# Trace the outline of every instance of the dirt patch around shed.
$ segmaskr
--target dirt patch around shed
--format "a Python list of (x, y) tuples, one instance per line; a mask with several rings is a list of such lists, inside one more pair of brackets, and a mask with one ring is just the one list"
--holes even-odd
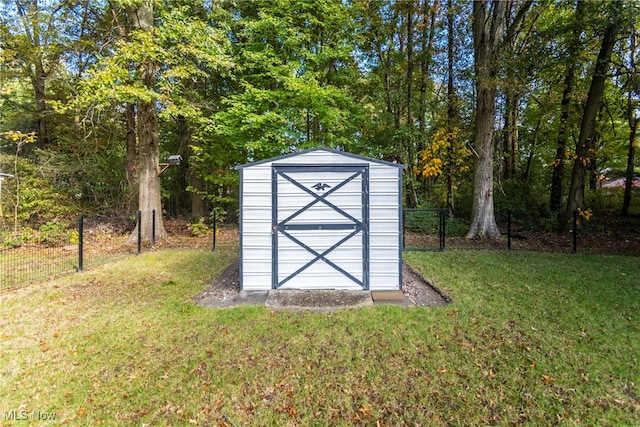
[[(198, 305), (210, 307), (230, 307), (236, 305), (236, 300), (240, 291), (239, 260), (235, 260), (217, 277), (211, 281), (204, 291), (193, 298)], [(422, 276), (407, 265), (403, 263), (403, 287), (402, 292), (410, 305), (421, 306), (443, 306), (450, 302), (450, 298), (445, 294), (425, 280)]]

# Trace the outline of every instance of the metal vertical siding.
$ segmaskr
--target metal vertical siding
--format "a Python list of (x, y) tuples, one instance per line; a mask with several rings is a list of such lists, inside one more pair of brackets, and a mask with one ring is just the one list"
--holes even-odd
[(242, 253), (241, 266), (242, 271), (241, 284), (243, 290), (267, 290), (271, 288), (272, 263), (271, 254), (272, 239), (271, 228), (272, 190), (270, 165), (262, 164), (254, 167), (243, 168), (241, 210), (242, 222), (241, 226), (242, 240), (241, 255)]
[(371, 264), (370, 271), (370, 290), (397, 290), (401, 288), (400, 270), (401, 261), (399, 248), (400, 224), (398, 214), (401, 201), (398, 191), (399, 185), (399, 168), (372, 162), (370, 169), (370, 231), (369, 235), (370, 243), (369, 247)]

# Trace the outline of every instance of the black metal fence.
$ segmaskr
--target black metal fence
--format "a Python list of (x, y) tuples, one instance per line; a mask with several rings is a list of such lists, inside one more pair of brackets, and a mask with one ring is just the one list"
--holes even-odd
[[(155, 211), (147, 213), (141, 212), (132, 217), (118, 216), (88, 216), (80, 215), (77, 220), (49, 222), (34, 229), (25, 226), (19, 230), (13, 229), (0, 229), (0, 290), (10, 289), (48, 280), (59, 275), (86, 270), (126, 256), (136, 255), (156, 248), (157, 244), (156, 225), (158, 221)], [(209, 225), (199, 222), (201, 236), (206, 239), (211, 250), (215, 250), (217, 230), (215, 214), (213, 214), (213, 223)], [(144, 221), (150, 221), (150, 235), (144, 235), (145, 225)]]
[[(130, 217), (81, 216), (75, 220), (64, 222), (59, 221), (43, 224), (36, 228), (24, 227), (18, 230), (12, 225), (0, 224), (0, 291), (47, 280), (58, 275), (89, 269), (121, 257), (135, 255), (156, 248), (156, 228), (157, 218), (154, 212), (146, 213), (140, 212)], [(540, 227), (531, 224), (531, 218), (519, 213), (496, 211), (496, 219), (503, 237), (493, 241), (482, 239), (464, 239), (468, 225), (448, 217), (445, 209), (403, 209), (403, 249), (407, 251), (442, 251), (446, 249), (547, 250), (576, 253), (580, 252), (640, 254), (640, 228), (635, 224), (626, 224), (626, 229), (617, 224), (616, 229), (628, 230), (627, 234), (612, 237), (615, 228), (591, 224), (575, 212), (572, 227), (564, 233), (539, 232)], [(214, 250), (216, 246), (217, 224), (214, 210), (211, 226), (201, 221), (188, 230), (173, 230), (172, 236), (188, 234), (201, 236), (200, 242)], [(188, 243), (166, 239), (160, 245), (194, 245), (193, 239)], [(143, 234), (144, 224), (148, 221), (152, 228), (149, 236)]]
[(576, 211), (566, 230), (562, 232), (557, 232), (557, 220), (549, 218), (534, 218), (522, 212), (496, 211), (496, 221), (502, 237), (496, 240), (478, 239), (468, 239), (464, 237), (468, 228), (468, 224), (448, 217), (445, 209), (403, 209), (403, 250), (408, 251), (442, 251), (446, 249), (531, 250), (564, 252), (571, 253), (611, 253), (640, 254), (640, 232), (633, 218), (623, 219), (624, 224), (614, 224), (602, 218), (599, 222), (590, 221), (588, 217)]
[(403, 250), (409, 250), (424, 251), (437, 250), (441, 251), (445, 250), (446, 230), (446, 209), (421, 209), (405, 208), (403, 211)]

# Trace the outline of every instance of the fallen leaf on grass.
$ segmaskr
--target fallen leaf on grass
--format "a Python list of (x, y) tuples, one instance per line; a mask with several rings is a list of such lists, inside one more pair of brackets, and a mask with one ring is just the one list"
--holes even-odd
[(489, 370), (483, 370), (482, 373), (484, 377), (487, 377), (491, 379), (494, 379), (496, 376), (495, 372), (491, 369)]
[(543, 373), (542, 377), (544, 381), (545, 385), (549, 385), (555, 382), (555, 378), (551, 377), (552, 376), (544, 375)]
[(365, 403), (363, 403), (359, 410), (359, 411), (365, 419), (370, 413), (371, 411), (371, 408)]
[(296, 409), (293, 405), (290, 405), (287, 411), (287, 412), (291, 417), (295, 417), (299, 414), (298, 413)]
[(77, 414), (80, 417), (84, 416), (86, 412), (86, 408), (84, 407), (82, 407), (78, 409)]

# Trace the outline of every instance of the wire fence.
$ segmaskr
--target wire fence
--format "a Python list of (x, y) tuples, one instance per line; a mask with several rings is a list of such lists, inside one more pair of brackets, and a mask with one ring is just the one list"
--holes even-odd
[(576, 211), (563, 231), (558, 231), (558, 223), (556, 219), (538, 218), (527, 213), (504, 210), (495, 212), (496, 223), (501, 234), (500, 239), (469, 239), (464, 236), (469, 228), (468, 223), (449, 217), (445, 209), (403, 209), (403, 250), (408, 251), (441, 251), (449, 249), (516, 250), (550, 251), (571, 253), (620, 254), (640, 255), (640, 218), (602, 218), (598, 221), (590, 220), (589, 216)]
[[(0, 291), (48, 280), (59, 275), (93, 268), (123, 257), (134, 255), (161, 247), (193, 247), (197, 245), (215, 250), (218, 231), (215, 210), (211, 224), (204, 221), (188, 224), (184, 221), (171, 224), (165, 220), (163, 229), (169, 230), (169, 238), (158, 240), (156, 235), (159, 218), (154, 212), (140, 212), (136, 215), (112, 217), (102, 216), (81, 216), (74, 220), (49, 222), (34, 228), (0, 225)], [(448, 216), (445, 209), (403, 209), (403, 250), (408, 251), (442, 251), (452, 249), (526, 250), (608, 254), (619, 253), (640, 255), (640, 218), (622, 223), (591, 223), (575, 212), (570, 230), (561, 233), (536, 231), (541, 227), (532, 222), (532, 218), (521, 213), (497, 210), (496, 218), (502, 237), (494, 240), (464, 238), (468, 225)], [(235, 227), (229, 234), (229, 240), (237, 239)]]
[(26, 227), (18, 228), (14, 225), (3, 225), (0, 229), (0, 289), (12, 288), (24, 283), (38, 282), (60, 274), (71, 272), (77, 269), (78, 239), (77, 231), (73, 225), (57, 221), (46, 223), (36, 228)]
[[(184, 246), (180, 238), (166, 239), (160, 243), (157, 236), (159, 219), (154, 211), (149, 213), (141, 212), (133, 216), (80, 216), (74, 220), (49, 222), (36, 228), (23, 227), (19, 230), (9, 227), (0, 229), (0, 291), (25, 286), (30, 284), (49, 280), (57, 276), (74, 272), (81, 272), (127, 256), (137, 255), (150, 250), (155, 250), (159, 245), (170, 246)], [(214, 215), (211, 226), (200, 220), (195, 226), (188, 225), (179, 230), (174, 230), (176, 235), (182, 234), (197, 235), (201, 237), (199, 244), (215, 250), (217, 227)], [(192, 238), (186, 245), (194, 245)], [(145, 227), (145, 222), (149, 222), (150, 227)]]
[(437, 250), (441, 251), (445, 250), (446, 240), (446, 209), (421, 209), (405, 208), (403, 211), (403, 249), (421, 251)]

